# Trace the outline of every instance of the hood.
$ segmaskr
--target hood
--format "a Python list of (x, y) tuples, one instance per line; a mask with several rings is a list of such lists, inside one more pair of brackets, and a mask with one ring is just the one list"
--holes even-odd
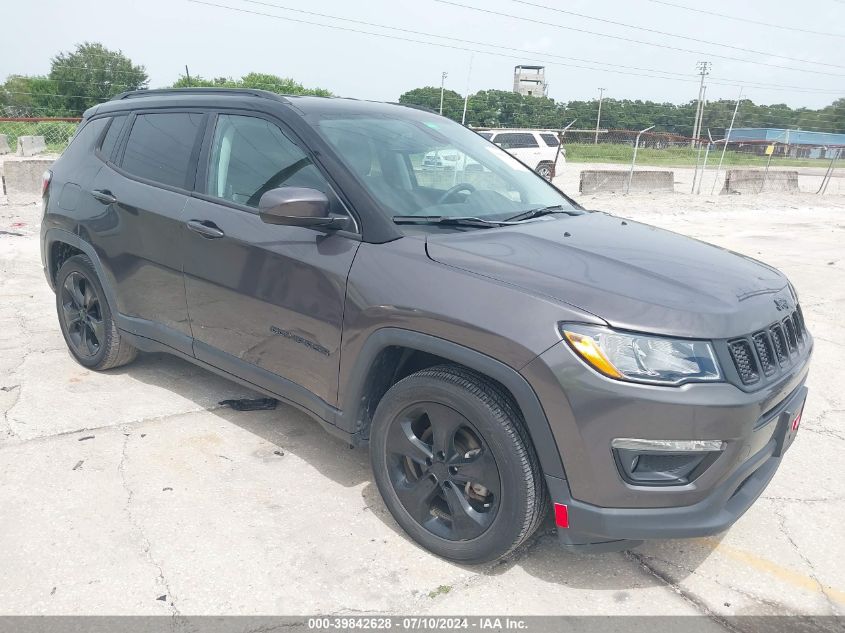
[(724, 338), (748, 333), (778, 320), (779, 315), (773, 298), (783, 298), (794, 304), (788, 281), (779, 271), (757, 260), (658, 228), (601, 213), (588, 213), (578, 216), (553, 216), (511, 227), (429, 235), (426, 248), (432, 260), (497, 280), (577, 307), (599, 317), (618, 328), (689, 337)]

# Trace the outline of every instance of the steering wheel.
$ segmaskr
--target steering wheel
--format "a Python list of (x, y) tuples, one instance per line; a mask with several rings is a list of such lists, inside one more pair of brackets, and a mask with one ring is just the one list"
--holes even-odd
[(455, 194), (461, 191), (466, 191), (471, 194), (476, 191), (476, 187), (469, 183), (458, 183), (446, 191), (437, 199), (436, 204), (438, 205), (443, 204), (451, 197)]

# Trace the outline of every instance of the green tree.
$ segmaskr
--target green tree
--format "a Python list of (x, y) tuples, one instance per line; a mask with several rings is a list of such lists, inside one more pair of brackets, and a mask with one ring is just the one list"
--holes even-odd
[(212, 79), (206, 79), (200, 76), (191, 76), (190, 79), (183, 74), (171, 87), (175, 88), (194, 87), (213, 87), (261, 89), (281, 94), (327, 96), (332, 96), (331, 92), (322, 88), (308, 88), (290, 78), (283, 78), (276, 75), (252, 72), (245, 75), (237, 80), (225, 77), (219, 77)]
[[(420, 88), (417, 88), (400, 95), (398, 102), (405, 105), (412, 105), (424, 107), (439, 113), (441, 91), (439, 87), (428, 86)], [(443, 115), (456, 121), (460, 121), (463, 113), (463, 105), (464, 97), (453, 90), (444, 90), (443, 95)]]
[(53, 114), (79, 115), (86, 109), (106, 100), (121, 92), (147, 88), (148, 78), (144, 66), (134, 65), (131, 60), (120, 51), (109, 50), (99, 43), (86, 42), (77, 46), (74, 51), (60, 53), (52, 59), (51, 70), (47, 79), (54, 83), (55, 94), (60, 95), (60, 111)]

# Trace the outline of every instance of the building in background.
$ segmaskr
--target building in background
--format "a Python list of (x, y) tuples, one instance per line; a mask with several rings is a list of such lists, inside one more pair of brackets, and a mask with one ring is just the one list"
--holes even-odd
[(829, 158), (845, 156), (845, 134), (770, 128), (734, 128), (729, 138), (729, 148), (763, 155), (768, 154), (798, 158)]
[(545, 68), (542, 66), (524, 65), (519, 65), (514, 68), (514, 77), (513, 92), (526, 96), (532, 96), (543, 97), (547, 95), (548, 86), (545, 79)]

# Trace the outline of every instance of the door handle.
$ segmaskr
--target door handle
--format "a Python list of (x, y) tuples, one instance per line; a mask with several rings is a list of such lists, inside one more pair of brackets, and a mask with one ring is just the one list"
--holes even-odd
[(108, 190), (93, 190), (89, 193), (97, 200), (105, 204), (114, 204), (119, 200)]
[(225, 233), (212, 222), (203, 220), (191, 220), (187, 222), (187, 228), (199, 234), (208, 239), (214, 239), (224, 237)]

